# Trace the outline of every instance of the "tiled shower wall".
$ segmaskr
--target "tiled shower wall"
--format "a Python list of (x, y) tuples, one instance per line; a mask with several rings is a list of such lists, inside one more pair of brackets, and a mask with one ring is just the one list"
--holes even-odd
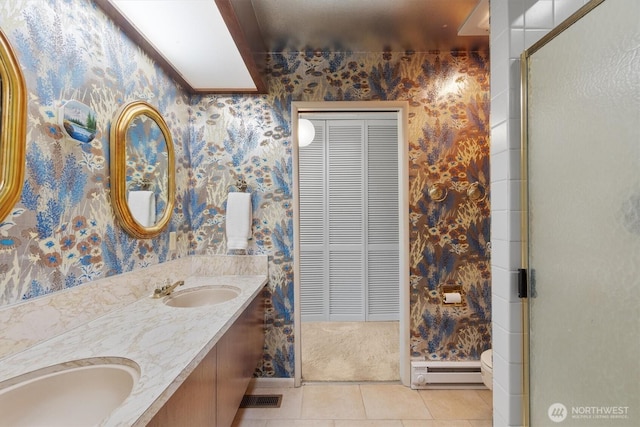
[(583, 0), (491, 0), (491, 111), (491, 189), (492, 197), (491, 216), (492, 256), (491, 263), (492, 281), (494, 409), (493, 426), (522, 426), (522, 333), (521, 302), (517, 296), (517, 269), (521, 267), (520, 194), (521, 177), (520, 172), (521, 139), (520, 134), (520, 54), (589, 1)]
[[(332, 53), (310, 50), (268, 57), (268, 96), (189, 96), (180, 89), (89, 0), (0, 1), (0, 24), (16, 50), (29, 91), (26, 174), (23, 195), (12, 214), (0, 224), (0, 305), (12, 304), (116, 274), (155, 265), (191, 254), (225, 254), (224, 224), (226, 195), (241, 175), (254, 193), (254, 234), (249, 253), (270, 255), (270, 273), (267, 346), (260, 372), (262, 376), (293, 377), (292, 176), (290, 109), (291, 101), (407, 100), (409, 107), (409, 156), (411, 247), (411, 355), (433, 359), (476, 359), (491, 343), (491, 297), (489, 258), (489, 197), (473, 203), (465, 194), (470, 183), (477, 182), (489, 192), (489, 70), (487, 53), (409, 52), (386, 52), (366, 54)], [(109, 124), (120, 104), (141, 98), (158, 107), (171, 129), (176, 151), (177, 201), (169, 229), (155, 239), (132, 240), (115, 221), (109, 197)], [(88, 145), (64, 137), (56, 120), (61, 100), (79, 99), (98, 113), (98, 136)], [(439, 294), (440, 285), (460, 285), (466, 296), (463, 307), (442, 306)], [(443, 202), (433, 202), (426, 192), (436, 182), (449, 186), (449, 194)], [(178, 251), (168, 251), (168, 231), (178, 231)]]

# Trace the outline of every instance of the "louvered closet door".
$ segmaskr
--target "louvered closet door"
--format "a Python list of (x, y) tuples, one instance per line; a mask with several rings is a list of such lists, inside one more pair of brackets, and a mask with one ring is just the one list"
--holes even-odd
[(328, 187), (329, 281), (329, 320), (342, 321), (365, 321), (364, 234), (364, 198), (365, 188), (363, 180), (364, 172), (364, 122), (359, 120), (328, 120), (327, 124), (328, 144)]
[(398, 192), (398, 144), (397, 121), (393, 120), (367, 121), (367, 191), (367, 273), (366, 277), (367, 305), (367, 320), (387, 321), (392, 320), (399, 320), (399, 223)]
[(300, 222), (300, 273), (301, 317), (302, 321), (322, 321), (328, 319), (328, 261), (326, 215), (325, 197), (326, 191), (325, 179), (326, 175), (326, 155), (325, 128), (324, 121), (314, 121), (316, 132), (315, 138), (310, 145), (300, 148), (299, 155), (299, 200)]
[(399, 309), (398, 149), (396, 120), (312, 120), (317, 131), (313, 143), (299, 150), (300, 240), (300, 259), (301, 317), (303, 321), (342, 321), (397, 320)]

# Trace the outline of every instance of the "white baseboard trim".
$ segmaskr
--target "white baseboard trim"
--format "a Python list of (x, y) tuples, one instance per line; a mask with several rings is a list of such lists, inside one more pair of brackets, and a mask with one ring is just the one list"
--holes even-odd
[(252, 378), (249, 385), (249, 390), (252, 390), (254, 388), (292, 388), (295, 386), (293, 378), (283, 378), (261, 377), (256, 378)]

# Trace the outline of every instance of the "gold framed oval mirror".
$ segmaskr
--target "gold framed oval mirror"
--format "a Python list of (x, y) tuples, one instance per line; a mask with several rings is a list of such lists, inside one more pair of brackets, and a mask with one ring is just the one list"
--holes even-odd
[(1, 110), (0, 133), (0, 221), (4, 220), (14, 207), (20, 196), (22, 189), (25, 171), (27, 103), (26, 92), (26, 85), (16, 56), (5, 34), (0, 29), (0, 106)]
[(124, 229), (134, 237), (146, 239), (156, 236), (166, 228), (171, 218), (175, 201), (175, 165), (173, 144), (170, 132), (162, 116), (156, 108), (144, 101), (134, 101), (122, 106), (116, 115), (115, 121), (111, 124), (110, 141), (111, 198), (116, 216)]

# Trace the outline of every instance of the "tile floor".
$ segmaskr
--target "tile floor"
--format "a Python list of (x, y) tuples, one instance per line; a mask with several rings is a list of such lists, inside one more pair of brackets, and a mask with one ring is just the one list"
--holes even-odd
[(488, 427), (492, 426), (492, 393), (488, 390), (412, 390), (399, 384), (379, 383), (355, 384), (321, 383), (311, 383), (298, 388), (254, 388), (249, 394), (283, 394), (281, 408), (248, 408), (239, 410), (232, 427)]

